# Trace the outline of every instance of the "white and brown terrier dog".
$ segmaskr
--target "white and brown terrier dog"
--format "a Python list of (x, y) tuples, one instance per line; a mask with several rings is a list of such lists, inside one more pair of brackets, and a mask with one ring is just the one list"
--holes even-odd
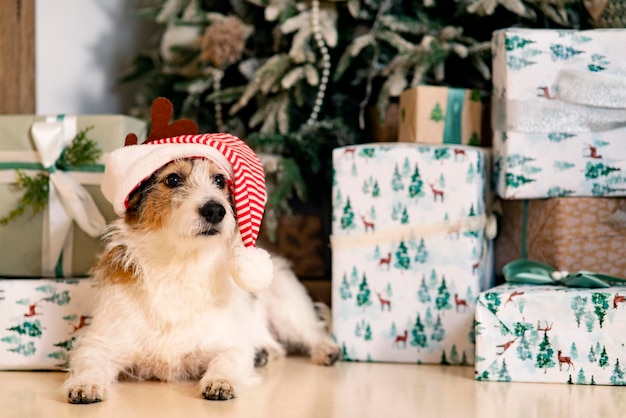
[(236, 215), (233, 195), (228, 185), (230, 173), (222, 165), (205, 158), (182, 158), (169, 162), (141, 182), (126, 199), (124, 215), (110, 225), (106, 237), (106, 248), (93, 270), (93, 276), (98, 286), (92, 321), (71, 352), (69, 374), (64, 387), (70, 403), (91, 403), (106, 400), (111, 385), (120, 376), (136, 379), (155, 379), (167, 381), (198, 379), (200, 395), (209, 400), (233, 399), (239, 386), (255, 379), (254, 367), (263, 365), (270, 359), (294, 351), (309, 354), (313, 363), (330, 366), (340, 357), (340, 350), (329, 335), (327, 325), (316, 312), (315, 305), (284, 259), (273, 256), (273, 279), (268, 288), (253, 293), (237, 285), (230, 262), (233, 252), (241, 250), (241, 236)]

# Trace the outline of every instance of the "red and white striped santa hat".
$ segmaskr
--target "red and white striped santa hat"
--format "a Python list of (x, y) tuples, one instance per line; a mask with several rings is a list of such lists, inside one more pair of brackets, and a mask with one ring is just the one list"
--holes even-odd
[(230, 134), (224, 133), (212, 133), (196, 135), (184, 135), (153, 140), (140, 145), (127, 146), (113, 151), (107, 159), (102, 187), (103, 194), (113, 205), (116, 214), (122, 216), (127, 210), (128, 197), (141, 183), (166, 164), (177, 159), (186, 158), (206, 158), (218, 164), (229, 174), (233, 187), (235, 211), (244, 246), (254, 247), (259, 233), (266, 201), (265, 178), (261, 161), (251, 148), (242, 140)]

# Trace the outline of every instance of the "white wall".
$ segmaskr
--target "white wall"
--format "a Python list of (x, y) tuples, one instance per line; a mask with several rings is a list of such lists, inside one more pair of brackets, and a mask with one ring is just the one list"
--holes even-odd
[(139, 83), (121, 86), (116, 85), (116, 77), (130, 65), (134, 54), (147, 46), (154, 27), (133, 15), (136, 8), (136, 0), (36, 0), (35, 10), (36, 84), (36, 113), (41, 114), (94, 114), (127, 113), (132, 105), (132, 96)]

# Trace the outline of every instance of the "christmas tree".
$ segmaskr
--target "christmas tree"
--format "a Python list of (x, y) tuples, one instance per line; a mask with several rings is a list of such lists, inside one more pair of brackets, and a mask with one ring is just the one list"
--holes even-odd
[[(164, 96), (172, 101), (176, 110), (175, 118), (188, 117), (199, 123), (202, 132), (227, 131), (245, 139), (258, 151), (280, 157), (270, 160), (267, 170), (272, 175), (270, 208), (288, 208), (285, 202), (325, 197), (325, 188), (308, 189), (305, 185), (324, 177), (330, 185), (330, 152), (335, 146), (373, 140), (366, 118), (368, 108), (374, 107), (379, 120), (383, 118), (390, 103), (396, 102), (403, 90), (419, 84), (432, 84), (491, 90), (491, 35), (494, 30), (512, 26), (564, 28), (583, 28), (615, 24), (616, 13), (605, 14), (592, 2), (594, 22), (581, 2), (573, 0), (423, 0), (415, 1), (369, 0), (328, 1), (276, 0), (143, 0), (137, 11), (138, 17), (157, 24), (158, 28), (152, 48), (137, 55), (120, 81), (141, 80), (143, 86), (130, 113), (148, 119), (150, 103), (157, 97)], [(578, 51), (555, 47), (552, 53), (562, 59), (574, 56)]]

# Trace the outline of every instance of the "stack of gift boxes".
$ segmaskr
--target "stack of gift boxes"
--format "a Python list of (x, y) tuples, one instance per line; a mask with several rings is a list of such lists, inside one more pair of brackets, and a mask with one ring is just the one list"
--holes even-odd
[[(481, 133), (479, 93), (446, 87), (420, 86), (404, 92), (400, 100), (399, 142), (338, 148), (334, 153), (333, 220), (333, 331), (346, 360), (450, 364), (474, 364), (477, 380), (548, 382), (584, 384), (626, 384), (626, 360), (623, 356), (626, 290), (615, 286), (617, 278), (626, 277), (626, 228), (626, 187), (626, 148), (622, 144), (624, 113), (621, 49), (626, 33), (620, 30), (573, 31), (508, 29), (493, 33), (493, 90), (491, 100), (491, 133)], [(491, 254), (492, 213), (496, 214), (498, 229)], [(504, 278), (512, 283), (499, 284)]]
[(101, 235), (107, 222), (115, 218), (113, 209), (100, 192), (104, 158), (107, 153), (121, 146), (127, 133), (145, 131), (145, 122), (130, 117), (113, 115), (91, 116), (60, 116), (2, 115), (0, 121), (0, 370), (35, 369), (53, 370), (67, 368), (68, 354), (76, 338), (89, 323), (93, 286), (88, 274), (101, 248)]

